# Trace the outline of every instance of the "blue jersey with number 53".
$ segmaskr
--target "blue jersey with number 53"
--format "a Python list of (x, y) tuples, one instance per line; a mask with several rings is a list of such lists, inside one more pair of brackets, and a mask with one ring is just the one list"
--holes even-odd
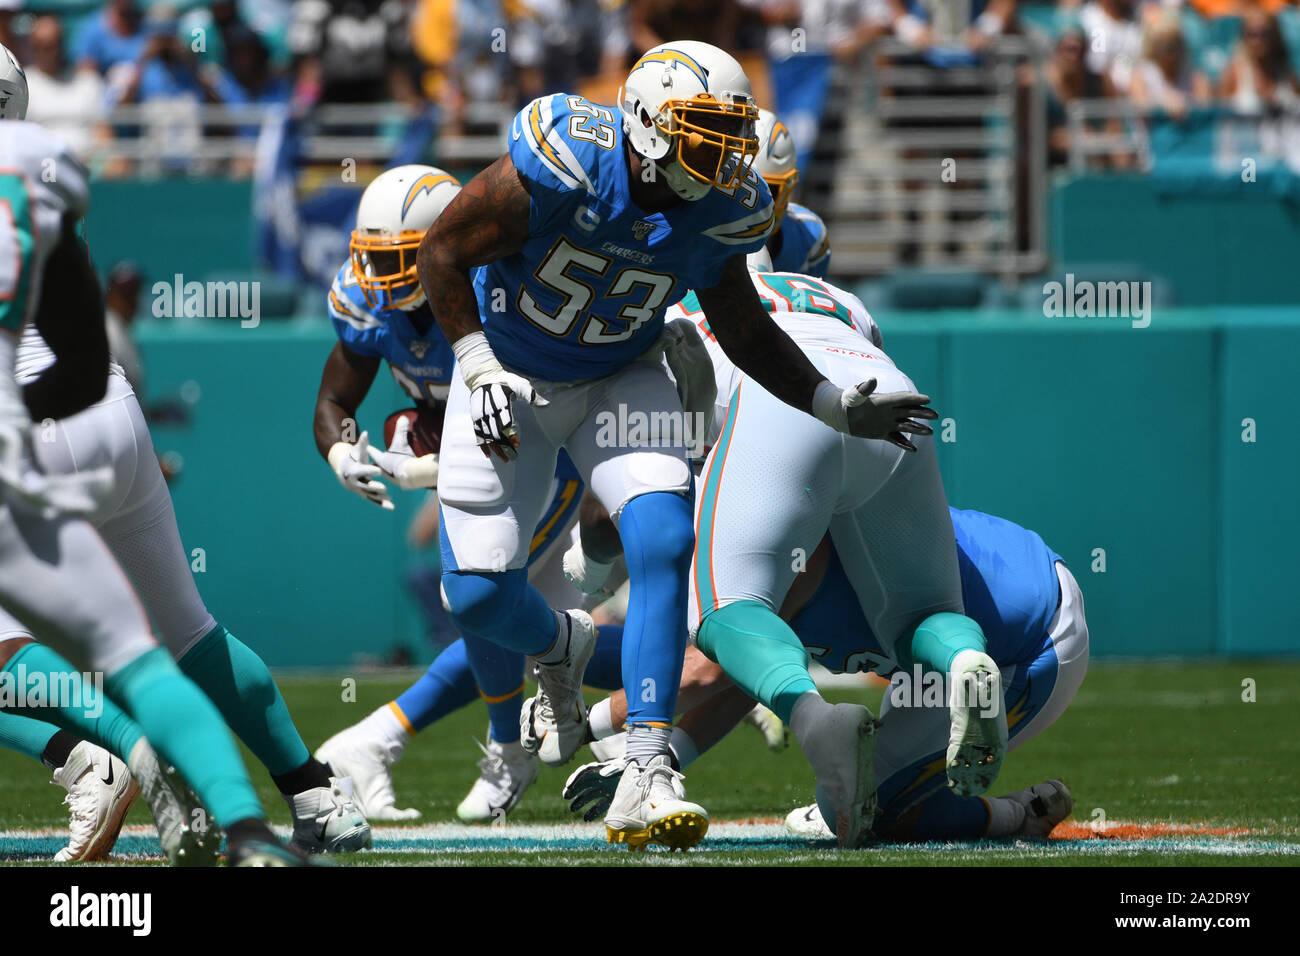
[(531, 196), (529, 236), (521, 251), (475, 270), (475, 288), (487, 338), (503, 365), (532, 378), (553, 381), (578, 381), (610, 375), (645, 352), (661, 333), (665, 309), (692, 289), (716, 286), (727, 260), (762, 248), (772, 227), (774, 207), (763, 179), (748, 170), (737, 189), (712, 189), (699, 201), (683, 202), (663, 212), (647, 213), (632, 202), (621, 115), (578, 96), (558, 94), (533, 101), (513, 119), (508, 151)]

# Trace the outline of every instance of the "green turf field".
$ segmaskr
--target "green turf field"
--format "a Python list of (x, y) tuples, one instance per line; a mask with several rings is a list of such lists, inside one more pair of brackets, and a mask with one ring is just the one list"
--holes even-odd
[[(1095, 663), (1071, 708), (1056, 725), (1009, 756), (993, 792), (1006, 793), (1057, 775), (1069, 784), (1078, 800), (1074, 817), (1083, 839), (1050, 841), (1046, 844), (984, 842), (967, 845), (880, 846), (851, 853), (787, 836), (772, 822), (812, 799), (812, 776), (797, 747), (772, 755), (754, 730), (744, 725), (688, 771), (688, 796), (707, 808), (716, 824), (702, 845), (688, 854), (634, 853), (605, 844), (599, 825), (576, 827), (558, 794), (569, 771), (546, 769), (504, 827), (453, 827), (456, 806), (477, 775), (475, 739), (486, 732), (486, 709), (479, 703), (426, 730), (409, 748), (394, 772), (400, 806), (417, 806), (424, 814), (419, 826), (375, 828), (377, 850), (340, 859), (354, 865), (597, 864), (609, 865), (762, 864), (983, 864), (1167, 865), (1300, 863), (1300, 716), (1300, 663), (1231, 661), (1220, 663)], [(62, 844), (57, 836), (15, 832), (67, 827), (59, 788), (51, 786), (48, 772), (26, 758), (0, 751), (0, 804), (5, 812), (0, 861), (16, 863), (49, 856)], [(356, 675), (356, 702), (344, 702), (343, 677), (283, 677), (282, 689), (309, 747), (393, 697), (414, 674)], [(159, 851), (145, 831), (130, 831), (119, 842), (123, 862), (151, 858)], [(249, 754), (249, 766), (275, 823), (288, 824), (287, 808)], [(829, 696), (878, 704), (879, 689), (831, 691)], [(1164, 824), (1163, 832), (1132, 833), (1114, 828), (1123, 823)], [(127, 824), (150, 822), (142, 803), (133, 810)], [(1253, 679), (1255, 702), (1243, 702), (1243, 680)]]

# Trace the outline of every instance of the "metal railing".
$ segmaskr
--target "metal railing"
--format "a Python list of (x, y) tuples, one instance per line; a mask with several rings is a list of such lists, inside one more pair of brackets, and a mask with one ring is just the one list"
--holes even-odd
[[(116, 166), (120, 175), (151, 176), (171, 172), (205, 176), (234, 170), (246, 176), (256, 156), (258, 133), (279, 108), (265, 105), (221, 105), (172, 100), (119, 106), (107, 114), (85, 117), (85, 125), (107, 127), (112, 135), (96, 139), (87, 158), (97, 167)], [(392, 155), (412, 114), (397, 103), (319, 105), (304, 114), (300, 156), (307, 163), (337, 163), (348, 157), (359, 163), (384, 163)], [(462, 133), (436, 131), (432, 152), (443, 165), (486, 165), (503, 152), (506, 132), (513, 113), (506, 104), (484, 103), (466, 107), (465, 127), (483, 132)]]
[(1108, 162), (1117, 160), (1147, 172), (1151, 165), (1150, 144), (1147, 127), (1136, 107), (1126, 99), (1076, 99), (1067, 104), (1066, 109), (1069, 146), (1069, 169), (1077, 174), (1095, 168), (1100, 160)]
[(935, 67), (918, 62), (917, 51), (895, 40), (882, 40), (868, 50), (856, 68), (840, 72), (827, 108), (840, 110), (841, 133), (835, 147), (833, 177), (811, 177), (807, 200), (826, 217), (832, 240), (832, 266), (837, 275), (858, 277), (884, 273), (907, 261), (930, 267), (972, 269), (1013, 278), (1039, 270), (1045, 263), (1046, 122), (1042, 91), (1038, 84), (1021, 84), (1016, 69), (1030, 59), (1033, 49), (1021, 38), (1004, 38), (973, 66)]

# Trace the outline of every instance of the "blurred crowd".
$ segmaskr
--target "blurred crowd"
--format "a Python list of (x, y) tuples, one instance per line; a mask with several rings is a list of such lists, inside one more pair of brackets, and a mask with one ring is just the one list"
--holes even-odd
[(609, 100), (637, 53), (667, 39), (703, 39), (735, 52), (755, 76), (756, 92), (780, 112), (800, 145), (803, 166), (816, 136), (833, 69), (858, 60), (874, 40), (890, 35), (908, 48), (918, 63), (937, 71), (978, 61), (1004, 37), (1036, 38), (1029, 76), (1046, 92), (1050, 157), (1060, 163), (1067, 152), (1066, 109), (1076, 99), (1125, 99), (1142, 111), (1159, 110), (1176, 119), (1199, 105), (1218, 104), (1250, 116), (1297, 109), (1300, 99), (1294, 56), (1300, 49), (1300, 10), (1284, 0), (1066, 0), (1053, 5), (1006, 0), (217, 0), (213, 2), (113, 0), (99, 7), (82, 0), (0, 0), (0, 40), (25, 63), (31, 90), (31, 118), (51, 126), (88, 154), (97, 141), (125, 135), (112, 110), (129, 105), (254, 104), (363, 104), (394, 101), (414, 109), (436, 103), (440, 129), (457, 132), (475, 125), (475, 104), (518, 105), (543, 92), (566, 89)]

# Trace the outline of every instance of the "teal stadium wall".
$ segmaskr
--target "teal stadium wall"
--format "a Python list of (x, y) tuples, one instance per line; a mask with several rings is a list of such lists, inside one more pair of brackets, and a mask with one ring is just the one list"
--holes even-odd
[[(1300, 309), (1289, 305), (1187, 308), (1187, 302), (1233, 294), (1249, 302), (1295, 302), (1294, 266), (1267, 259), (1253, 280), (1271, 285), (1250, 295), (1220, 267), (1194, 297), (1195, 277), (1178, 273), (1179, 214), (1147, 196), (1162, 230), (1139, 244), (1132, 221), (1120, 230), (1096, 204), (1103, 201), (1076, 182), (1058, 189), (1053, 201), (1073, 217), (1065, 246), (1084, 259), (1115, 261), (1152, 248), (1151, 271), (1173, 280), (1183, 307), (1155, 311), (1149, 329), (1135, 329), (1124, 319), (1052, 318), (1024, 312), (879, 314), (888, 351), (955, 425), (955, 441), (938, 443), (950, 502), (1002, 515), (1039, 531), (1073, 568), (1083, 587), (1095, 654), (1150, 656), (1295, 654), (1300, 616), (1293, 602), (1300, 523), (1293, 490), (1300, 463), (1297, 427)], [(385, 513), (342, 491), (313, 446), (310, 421), (320, 370), (334, 339), (321, 311), (297, 321), (264, 319), (257, 328), (241, 329), (237, 320), (144, 324), (140, 333), (153, 400), (198, 385), (189, 425), (155, 427), (157, 448), (182, 454), (185, 470), (173, 490), (185, 546), (204, 549), (205, 570), (196, 577), (213, 613), (278, 667), (339, 667), (405, 646), (427, 659), (418, 612), (402, 581), (411, 556), (403, 536), (420, 498), (398, 491), (396, 513)], [(142, 262), (152, 281), (181, 271), (188, 279), (250, 266), (247, 184), (167, 182), (99, 185), (86, 229), (100, 267), (123, 255)], [(1188, 272), (1206, 272), (1219, 257), (1248, 258), (1229, 222), (1217, 232), (1196, 233), (1191, 242), (1211, 245), (1189, 257)], [(361, 424), (377, 434), (387, 413), (406, 404), (393, 382), (382, 374), (361, 412)], [(1085, 244), (1105, 226), (1126, 249)], [(185, 210), (177, 216), (142, 216), (141, 208)], [(1245, 418), (1255, 421), (1256, 442), (1241, 441)], [(1105, 552), (1105, 572), (1093, 571), (1095, 548)]]
[[(887, 349), (952, 423), (938, 448), (951, 503), (1007, 517), (1038, 531), (1075, 571), (1084, 591), (1096, 655), (1183, 656), (1276, 654), (1296, 651), (1298, 617), (1293, 599), (1300, 512), (1294, 505), (1294, 477), (1300, 470), (1295, 424), (1300, 317), (1288, 310), (1256, 308), (1159, 312), (1146, 330), (1115, 319), (1056, 319), (956, 314), (881, 319)], [(196, 578), (215, 615), (278, 666), (336, 666), (404, 644), (426, 657), (415, 607), (404, 590), (405, 528), (420, 500), (416, 494), (397, 492), (397, 512), (381, 511), (342, 491), (313, 446), (310, 418), (321, 367), (333, 342), (324, 322), (270, 323), (246, 330), (235, 323), (179, 330), (156, 325), (141, 332), (153, 395), (198, 390), (189, 426), (155, 428), (156, 446), (182, 454), (185, 469), (173, 492), (186, 549), (203, 548), (206, 570)], [(388, 412), (406, 404), (392, 381), (382, 377), (360, 413), (361, 425), (376, 434)], [(1255, 420), (1255, 442), (1242, 441), (1245, 418)]]

